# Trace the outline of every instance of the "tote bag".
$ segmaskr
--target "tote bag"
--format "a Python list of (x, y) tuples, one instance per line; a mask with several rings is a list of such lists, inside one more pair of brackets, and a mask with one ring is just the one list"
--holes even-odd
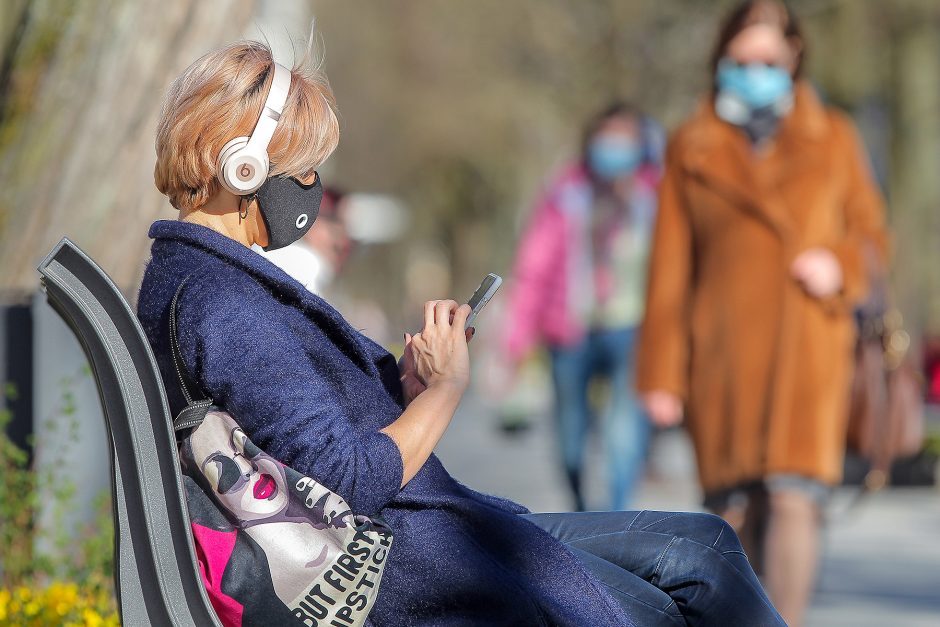
[(233, 626), (298, 624), (310, 626), (358, 627), (364, 624), (377, 595), (394, 534), (382, 520), (354, 514), (343, 498), (316, 481), (277, 461), (251, 442), (235, 418), (196, 391), (184, 368), (177, 332), (177, 302), (187, 281), (183, 281), (172, 300), (169, 319), (171, 348), (174, 365), (187, 406), (174, 421), (198, 564), (210, 601), (223, 624)]

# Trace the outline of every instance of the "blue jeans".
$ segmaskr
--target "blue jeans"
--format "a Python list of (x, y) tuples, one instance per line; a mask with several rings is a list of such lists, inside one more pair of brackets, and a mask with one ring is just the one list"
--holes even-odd
[(638, 626), (742, 626), (786, 626), (765, 593), (746, 557), (736, 534), (724, 520), (711, 514), (636, 511), (630, 512), (596, 512), (529, 514), (523, 516), (564, 543), (608, 589)]
[(566, 475), (574, 495), (576, 509), (585, 510), (581, 482), (586, 438), (592, 415), (588, 394), (589, 384), (596, 375), (610, 380), (610, 396), (602, 417), (602, 438), (605, 444), (609, 482), (609, 509), (622, 510), (628, 506), (643, 469), (650, 430), (649, 421), (641, 409), (634, 394), (634, 361), (635, 327), (625, 329), (592, 331), (578, 345), (550, 348), (555, 396), (555, 410), (560, 448)]

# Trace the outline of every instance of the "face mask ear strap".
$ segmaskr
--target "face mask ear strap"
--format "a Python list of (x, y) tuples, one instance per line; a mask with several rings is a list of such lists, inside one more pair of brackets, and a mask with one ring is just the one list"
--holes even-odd
[(257, 197), (256, 193), (252, 193), (240, 197), (239, 206), (239, 224), (241, 224), (242, 220), (247, 218), (249, 209), (251, 202), (256, 201)]

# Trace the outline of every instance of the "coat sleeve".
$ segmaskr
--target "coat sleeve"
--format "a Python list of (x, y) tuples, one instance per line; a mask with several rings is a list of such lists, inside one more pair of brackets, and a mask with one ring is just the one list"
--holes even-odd
[(684, 195), (682, 172), (677, 155), (678, 149), (674, 138), (667, 153), (665, 173), (660, 186), (660, 195), (649, 265), (646, 310), (641, 329), (637, 360), (637, 388), (642, 392), (664, 390), (687, 399), (688, 358), (690, 349), (689, 309), (693, 258), (691, 227)]
[(844, 114), (834, 113), (833, 120), (840, 137), (839, 146), (844, 155), (844, 161), (847, 165), (846, 184), (846, 194), (844, 204), (844, 236), (832, 248), (842, 267), (843, 279), (843, 288), (840, 294), (831, 300), (830, 306), (852, 308), (866, 296), (872, 272), (884, 272), (887, 254), (887, 233), (885, 225), (884, 202), (873, 177), (865, 148), (853, 123)]
[[(397, 444), (385, 433), (363, 427), (364, 422), (344, 413), (336, 386), (329, 379), (329, 365), (313, 363), (298, 338), (272, 307), (270, 312), (262, 305), (271, 298), (258, 284), (229, 283), (219, 295), (219, 282), (195, 281), (184, 290), (179, 307), (180, 342), (186, 368), (218, 405), (230, 413), (257, 446), (279, 461), (320, 482), (346, 500), (354, 512), (367, 515), (376, 514), (399, 492), (403, 475), (403, 462)], [(217, 291), (206, 298), (207, 289)]]

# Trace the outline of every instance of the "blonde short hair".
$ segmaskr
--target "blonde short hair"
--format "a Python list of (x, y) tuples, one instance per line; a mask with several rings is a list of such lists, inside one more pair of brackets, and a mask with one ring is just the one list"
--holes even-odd
[[(179, 211), (195, 209), (206, 203), (221, 188), (216, 175), (217, 158), (224, 144), (236, 137), (249, 136), (258, 119), (273, 78), (273, 56), (269, 47), (261, 42), (247, 41), (233, 44), (206, 54), (186, 69), (171, 85), (164, 100), (155, 141), (157, 157), (154, 173), (155, 185)], [(306, 59), (292, 69), (292, 81), (285, 107), (268, 148), (272, 174), (307, 178), (335, 150), (339, 137), (339, 126), (333, 94), (325, 74), (318, 68), (306, 68), (310, 60)]]

